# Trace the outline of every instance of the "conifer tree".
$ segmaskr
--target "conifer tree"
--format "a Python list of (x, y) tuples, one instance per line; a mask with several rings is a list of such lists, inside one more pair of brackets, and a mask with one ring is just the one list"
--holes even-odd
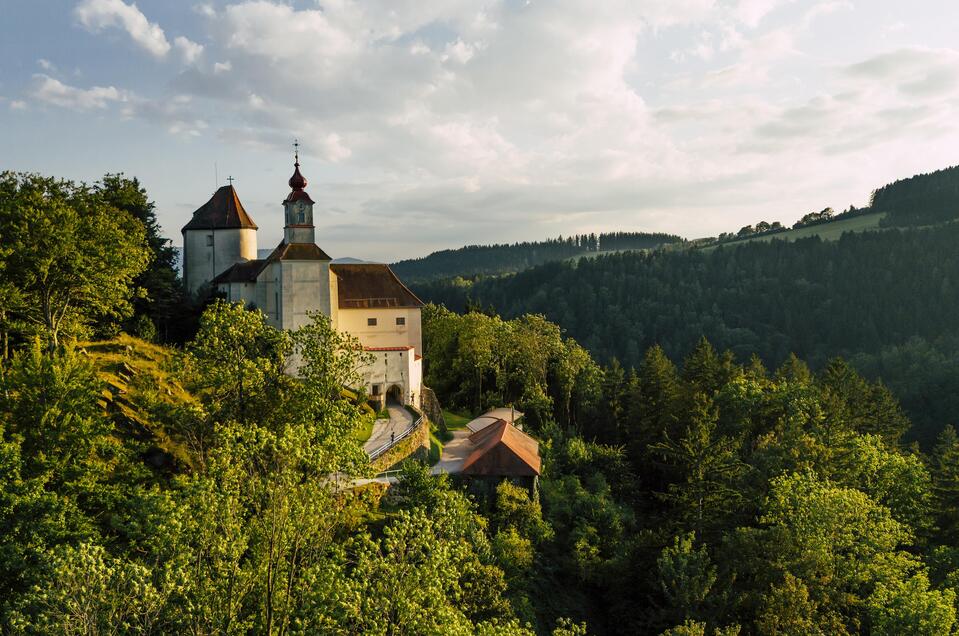
[(959, 436), (953, 426), (947, 425), (940, 434), (931, 456), (931, 472), (933, 483), (933, 492), (936, 499), (936, 507), (938, 511), (937, 522), (939, 533), (943, 541), (953, 546), (959, 546)]
[(661, 458), (672, 481), (660, 496), (672, 506), (671, 515), (682, 529), (695, 531), (700, 538), (707, 529), (721, 525), (739, 509), (742, 493), (738, 482), (748, 468), (738, 456), (739, 441), (717, 434), (718, 412), (711, 399), (700, 392), (694, 395), (685, 432), (678, 438), (672, 438), (667, 434), (664, 440), (650, 446), (650, 454)]

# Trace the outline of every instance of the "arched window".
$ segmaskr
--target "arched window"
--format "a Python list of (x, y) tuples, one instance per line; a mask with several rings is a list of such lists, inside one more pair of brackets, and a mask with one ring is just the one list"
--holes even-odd
[(305, 222), (305, 215), (304, 211), (300, 210), (297, 214), (297, 223), (300, 224), (304, 224)]

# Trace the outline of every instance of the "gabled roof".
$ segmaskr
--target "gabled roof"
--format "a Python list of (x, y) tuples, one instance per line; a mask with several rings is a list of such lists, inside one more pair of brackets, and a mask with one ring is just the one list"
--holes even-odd
[(491, 410), (471, 420), (466, 426), (473, 433), (480, 431), (491, 425), (496, 423), (502, 419), (512, 424), (523, 417), (523, 413), (517, 410), (504, 407), (500, 407)]
[(288, 243), (284, 240), (264, 259), (259, 259), (235, 263), (214, 278), (212, 282), (213, 285), (236, 282), (255, 282), (264, 269), (271, 263), (287, 260), (305, 261), (316, 260), (324, 260), (329, 261), (330, 257), (320, 248), (316, 244), (298, 243)]
[(234, 264), (214, 278), (211, 282), (213, 286), (224, 283), (253, 283), (269, 262), (264, 259), (259, 259), (242, 262), (239, 262)]
[(330, 261), (331, 259), (321, 248), (314, 243), (287, 243), (284, 239), (265, 260), (271, 262), (287, 260), (305, 261), (314, 260), (321, 260)]
[(242, 228), (257, 229), (256, 225), (243, 207), (232, 184), (218, 188), (209, 201), (195, 211), (190, 221), (183, 227), (182, 231), (191, 230), (214, 229), (238, 229)]
[(470, 435), (469, 439), (476, 447), (465, 460), (461, 470), (463, 474), (487, 476), (500, 476), (519, 477), (536, 476), (540, 475), (541, 463), (538, 448), (538, 444), (535, 440), (504, 420), (498, 420), (496, 423)]
[(424, 304), (412, 291), (403, 284), (387, 265), (372, 263), (333, 263), (330, 268), (338, 276), (338, 305), (340, 309), (397, 308), (419, 308)]

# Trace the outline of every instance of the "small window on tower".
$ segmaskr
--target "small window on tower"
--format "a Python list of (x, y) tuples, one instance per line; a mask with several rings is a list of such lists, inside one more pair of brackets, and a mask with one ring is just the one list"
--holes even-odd
[(377, 319), (375, 318), (368, 318), (367, 322), (368, 326), (377, 326)]
[(303, 211), (302, 210), (297, 213), (297, 223), (300, 224), (304, 224), (305, 222), (305, 215)]
[(206, 246), (213, 246), (214, 244), (214, 238), (213, 234), (209, 234), (207, 235), (206, 236)]
[(405, 326), (405, 317), (397, 317), (396, 320), (396, 325), (399, 326)]

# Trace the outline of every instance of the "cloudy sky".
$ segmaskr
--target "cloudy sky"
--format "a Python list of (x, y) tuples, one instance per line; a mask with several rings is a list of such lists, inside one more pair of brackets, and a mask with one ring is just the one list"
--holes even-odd
[(611, 230), (672, 231), (691, 238), (732, 230), (761, 219), (791, 222), (807, 211), (865, 203), (871, 189), (890, 180), (959, 163), (959, 3), (921, 0), (511, 0), (474, 2), (463, 0), (197, 1), (175, 0), (0, 0), (0, 167), (90, 181), (109, 171), (138, 176), (157, 203), (162, 226), (177, 244), (189, 215), (231, 174), (244, 205), (259, 224), (261, 248), (279, 241), (294, 136), (302, 143), (301, 159), (317, 211), (318, 241), (331, 255), (393, 260), (466, 244), (534, 239), (579, 232)]

